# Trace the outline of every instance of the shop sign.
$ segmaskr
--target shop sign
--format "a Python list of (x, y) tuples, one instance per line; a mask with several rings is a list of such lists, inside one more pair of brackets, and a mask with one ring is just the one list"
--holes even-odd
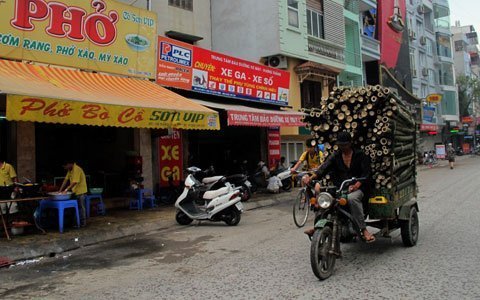
[(466, 117), (462, 117), (461, 122), (464, 123), (473, 123), (473, 118), (470, 116), (464, 116)]
[(436, 109), (435, 107), (427, 106), (423, 106), (423, 119), (425, 122), (432, 123), (435, 115), (436, 113)]
[(54, 123), (88, 125), (125, 127), (134, 128), (171, 128), (194, 129), (219, 129), (219, 125), (218, 114), (212, 113), (178, 111), (130, 106), (112, 105), (97, 103), (92, 103), (44, 98), (14, 95), (7, 95), (7, 119), (14, 121), (28, 121)]
[(436, 150), (436, 154), (437, 158), (441, 159), (445, 159), (446, 155), (446, 150), (445, 145), (437, 145), (435, 146)]
[(290, 76), (289, 72), (218, 53), (164, 37), (158, 37), (158, 44), (157, 83), (166, 86), (174, 87), (198, 92), (259, 102), (282, 105), (288, 105)]
[(420, 124), (420, 131), (425, 132), (433, 131), (437, 131), (438, 133), (438, 125), (432, 124)]
[(182, 171), (183, 169), (183, 152), (181, 131), (174, 129), (170, 135), (164, 136), (159, 139), (159, 164), (160, 186), (163, 187), (169, 187), (169, 177), (171, 176), (173, 180), (174, 185), (178, 186), (183, 177)]
[(303, 126), (306, 124), (302, 122), (302, 116), (293, 114), (289, 115), (285, 114), (263, 113), (249, 112), (228, 110), (227, 113), (228, 118), (227, 121), (229, 126), (256, 126), (260, 127), (283, 126)]
[(272, 128), (268, 128), (268, 160), (269, 164), (268, 164), (270, 169), (275, 168), (281, 157), (281, 144), (280, 131), (278, 127), (270, 127)]
[(0, 57), (11, 59), (24, 60), (105, 72), (141, 77), (154, 78), (154, 67), (156, 50), (155, 46), (157, 27), (157, 17), (155, 13), (110, 0), (9, 0), (0, 2)]
[(440, 94), (431, 94), (426, 97), (426, 101), (430, 103), (440, 103), (442, 99), (442, 95)]

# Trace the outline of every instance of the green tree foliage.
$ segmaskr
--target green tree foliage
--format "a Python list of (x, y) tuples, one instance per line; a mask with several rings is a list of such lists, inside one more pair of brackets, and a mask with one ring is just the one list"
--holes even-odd
[(459, 102), (460, 116), (468, 116), (474, 114), (473, 109), (473, 103), (475, 100), (475, 105), (477, 112), (480, 108), (480, 81), (478, 78), (468, 77), (463, 75), (458, 77), (457, 78), (458, 92)]

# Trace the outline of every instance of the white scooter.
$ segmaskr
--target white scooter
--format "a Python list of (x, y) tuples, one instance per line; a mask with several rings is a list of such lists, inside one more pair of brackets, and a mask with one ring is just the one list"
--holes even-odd
[(197, 204), (200, 196), (200, 188), (203, 184), (195, 178), (192, 174), (189, 174), (185, 181), (185, 187), (182, 193), (178, 198), (175, 204), (177, 209), (176, 216), (176, 221), (181, 225), (188, 225), (194, 220), (207, 220), (216, 222), (223, 221), (228, 225), (233, 226), (237, 225), (240, 221), (243, 210), (243, 205), (241, 202), (241, 195), (240, 188), (233, 188), (227, 181), (224, 187), (214, 190), (207, 191), (203, 193), (202, 198), (204, 205)]

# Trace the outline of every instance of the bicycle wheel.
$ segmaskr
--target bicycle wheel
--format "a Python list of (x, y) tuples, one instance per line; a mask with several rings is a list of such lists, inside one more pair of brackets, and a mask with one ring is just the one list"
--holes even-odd
[(307, 199), (306, 191), (305, 189), (301, 189), (297, 197), (294, 201), (293, 210), (293, 216), (294, 222), (297, 227), (303, 227), (305, 224), (307, 220), (310, 209), (309, 208), (309, 199)]

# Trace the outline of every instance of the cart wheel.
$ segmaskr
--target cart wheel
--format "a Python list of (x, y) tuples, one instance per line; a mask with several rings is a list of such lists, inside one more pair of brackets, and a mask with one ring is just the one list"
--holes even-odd
[(419, 221), (418, 217), (417, 210), (413, 205), (410, 210), (409, 219), (407, 220), (402, 221), (401, 226), (401, 233), (403, 244), (408, 247), (411, 247), (416, 245), (418, 239), (419, 231)]

